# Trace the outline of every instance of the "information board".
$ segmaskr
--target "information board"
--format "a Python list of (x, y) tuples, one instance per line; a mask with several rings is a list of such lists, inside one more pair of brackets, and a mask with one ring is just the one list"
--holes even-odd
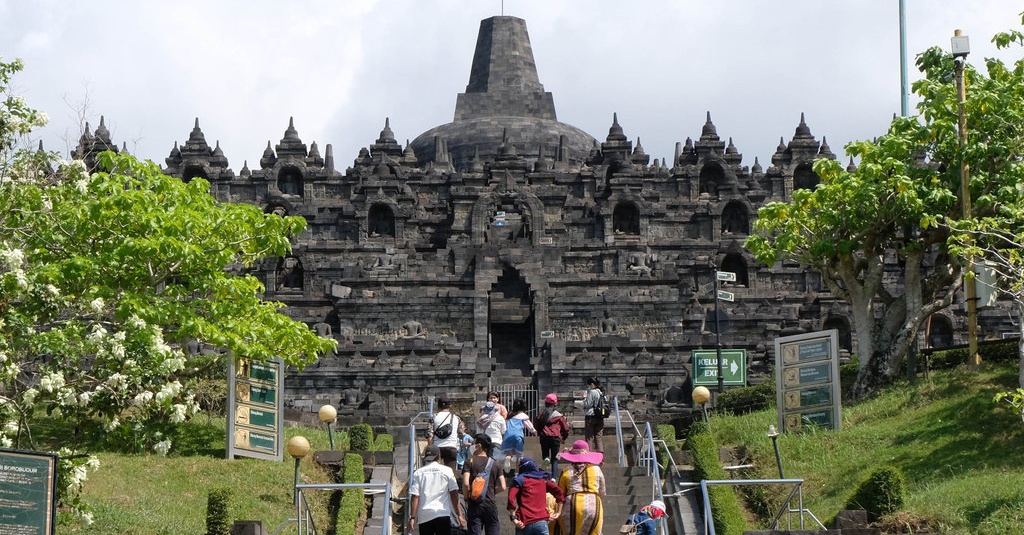
[(0, 533), (24, 535), (51, 535), (55, 533), (57, 467), (59, 458), (55, 454), (14, 450), (0, 449)]
[[(718, 372), (717, 350), (693, 350), (692, 354), (693, 386), (717, 386), (718, 382), (717, 376)], [(747, 357), (745, 349), (721, 349), (722, 360), (723, 386), (746, 386)]]
[(229, 389), (227, 439), (227, 457), (243, 456), (280, 461), (283, 457), (283, 363), (279, 358), (272, 361), (253, 361), (246, 359), (231, 360), (228, 376)]
[(830, 330), (778, 338), (774, 343), (777, 377), (778, 428), (784, 431), (796, 431), (810, 425), (840, 429), (841, 395), (838, 366), (838, 330)]

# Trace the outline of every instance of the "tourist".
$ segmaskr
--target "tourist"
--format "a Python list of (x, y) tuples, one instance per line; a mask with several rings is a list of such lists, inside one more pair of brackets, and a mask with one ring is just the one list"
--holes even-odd
[(665, 504), (662, 500), (653, 500), (650, 504), (641, 508), (640, 512), (629, 516), (626, 523), (637, 526), (636, 535), (656, 535), (657, 531), (656, 521), (660, 518), (667, 516), (667, 510)]
[(535, 426), (538, 431), (541, 454), (546, 463), (550, 463), (551, 471), (554, 477), (559, 476), (557, 456), (570, 433), (570, 427), (565, 417), (557, 409), (558, 398), (556, 394), (550, 393), (545, 396), (545, 409), (536, 419)]
[(465, 529), (466, 519), (461, 508), (458, 495), (458, 481), (450, 468), (439, 463), (440, 451), (435, 444), (426, 445), (422, 458), (424, 465), (415, 471), (410, 478), (409, 493), (411, 497), (410, 508), (411, 512), (407, 531), (411, 533), (418, 524), (419, 535), (451, 535), (452, 523), (451, 519), (453, 512), (460, 528)]
[[(506, 428), (506, 424), (505, 420), (501, 415), (497, 406), (492, 402), (488, 401), (481, 408), (479, 417), (476, 422), (477, 433), (486, 433), (491, 439), (493, 444), (501, 444)], [(499, 455), (497, 459), (502, 460), (501, 456)], [(496, 451), (496, 455), (501, 453)]]
[(517, 465), (525, 450), (525, 435), (537, 435), (537, 431), (526, 412), (526, 400), (518, 397), (513, 403), (512, 410), (506, 421), (506, 430), (500, 447), (505, 458), (505, 470), (510, 471)]
[(454, 472), (458, 469), (457, 462), (457, 455), (460, 444), (460, 435), (458, 431), (462, 425), (461, 419), (451, 411), (451, 400), (445, 393), (437, 397), (438, 409), (431, 422), (429, 441), (440, 449), (442, 458), (442, 463), (450, 468)]
[(559, 487), (565, 492), (567, 510), (563, 510), (561, 517), (561, 535), (602, 535), (603, 514), (602, 497), (606, 492), (604, 475), (599, 465), (603, 460), (603, 453), (589, 451), (587, 441), (577, 440), (569, 450), (559, 454), (560, 459), (573, 464), (562, 472), (559, 481)]
[[(471, 535), (498, 535), (500, 528), (496, 496), (507, 489), (506, 481), (500, 464), (493, 460), (493, 443), (488, 435), (479, 432), (473, 439), (474, 451), (465, 464), (462, 474), (462, 482), (467, 505), (467, 512), (468, 530)], [(490, 464), (489, 480), (483, 500), (478, 503), (470, 498), (471, 482), (479, 474), (483, 474)]]
[[(518, 474), (513, 480), (509, 490), (508, 501), (508, 509), (518, 535), (549, 535), (549, 522), (559, 517), (565, 498), (564, 490), (554, 483), (549, 472), (542, 471), (531, 457), (523, 457), (518, 464)], [(549, 513), (547, 506), (547, 494), (553, 495), (556, 503), (554, 512)]]
[(602, 403), (603, 393), (600, 387), (600, 381), (595, 377), (591, 377), (586, 380), (587, 390), (583, 405), (585, 418), (584, 433), (585, 440), (589, 443), (593, 445), (593, 450), (597, 452), (603, 452), (604, 417), (600, 410)]
[(490, 391), (487, 395), (487, 400), (495, 404), (498, 408), (499, 412), (503, 419), (508, 419), (508, 411), (506, 407), (501, 403), (501, 399), (499, 395), (496, 391)]

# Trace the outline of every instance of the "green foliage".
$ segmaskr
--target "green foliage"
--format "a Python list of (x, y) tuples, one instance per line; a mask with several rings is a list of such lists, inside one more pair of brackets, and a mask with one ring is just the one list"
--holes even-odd
[(755, 385), (728, 389), (718, 396), (717, 404), (720, 411), (728, 412), (734, 414), (743, 414), (764, 409), (775, 404), (775, 385), (771, 381)]
[[(337, 519), (337, 535), (353, 535), (358, 521), (366, 512), (363, 488), (350, 488), (343, 491), (341, 503)], [(343, 483), (361, 483), (365, 482), (362, 456), (350, 453), (345, 455), (343, 471)]]
[(232, 488), (220, 487), (210, 490), (207, 500), (206, 521), (206, 535), (229, 535), (233, 523), (230, 516), (230, 504), (233, 492)]
[(368, 424), (363, 423), (352, 426), (349, 431), (350, 441), (350, 449), (356, 451), (370, 451), (373, 443), (373, 432), (372, 427)]
[(676, 436), (676, 431), (674, 426), (670, 424), (657, 424), (655, 433), (658, 438), (664, 441), (669, 451), (665, 451), (662, 447), (657, 449), (657, 458), (660, 465), (664, 467), (670, 467), (670, 452), (679, 450), (679, 445)]
[(846, 504), (845, 509), (863, 509), (867, 511), (870, 519), (874, 521), (883, 516), (897, 512), (903, 507), (906, 497), (906, 483), (904, 474), (897, 467), (886, 466), (878, 469), (871, 473), (870, 477), (859, 485), (854, 494)]
[[(719, 459), (719, 444), (704, 422), (692, 426), (686, 444), (693, 457), (695, 480), (722, 480), (727, 479)], [(733, 487), (715, 485), (709, 487), (708, 493), (713, 513), (716, 533), (724, 535), (740, 535), (749, 528)]]
[(373, 450), (376, 451), (388, 452), (394, 450), (394, 438), (389, 434), (380, 434), (375, 438)]

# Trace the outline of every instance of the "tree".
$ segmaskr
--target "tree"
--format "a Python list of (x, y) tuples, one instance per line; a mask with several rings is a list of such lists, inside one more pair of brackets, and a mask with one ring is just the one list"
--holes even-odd
[(845, 152), (861, 160), (852, 172), (831, 160), (818, 160), (813, 167), (822, 180), (815, 190), (796, 190), (791, 203), (771, 203), (760, 210), (755, 225), (758, 233), (746, 243), (760, 261), (771, 264), (781, 259), (795, 260), (820, 272), (830, 291), (851, 304), (855, 348), (861, 367), (851, 393), (857, 399), (892, 381), (900, 374), (900, 365), (928, 317), (952, 304), (961, 286), (961, 263), (951, 256), (948, 242), (953, 231), (948, 222), (961, 219), (962, 210), (959, 198), (961, 161), (971, 166), (970, 190), (976, 218), (988, 217), (998, 208), (994, 200), (1020, 188), (1021, 115), (1024, 111), (1024, 68), (1019, 61), (1012, 71), (996, 60), (986, 60), (987, 75), (967, 64), (965, 71), (968, 94), (966, 109), (969, 138), (965, 151), (959, 150), (957, 126), (958, 96), (955, 89), (953, 57), (936, 47), (919, 55), (916, 63), (925, 76), (912, 87), (921, 98), (916, 117), (894, 118), (886, 133), (874, 140), (848, 143)]
[[(102, 424), (111, 438), (164, 453), (170, 448), (169, 431), (196, 411), (196, 401), (183, 383), (210, 359), (183, 351), (184, 343), (194, 340), (225, 350), (214, 363), (222, 369), (226, 355), (259, 359), (278, 357), (300, 367), (333, 348), (334, 341), (319, 337), (311, 328), (280, 313), (281, 304), (261, 300), (262, 287), (255, 276), (240, 274), (261, 258), (286, 255), (291, 249), (289, 238), (304, 229), (304, 219), (266, 214), (253, 205), (218, 203), (209, 193), (209, 183), (198, 178), (187, 183), (162, 174), (156, 164), (109, 152), (100, 154), (101, 172), (89, 174), (81, 161), (58, 162), (53, 154), (18, 148), (21, 138), (46, 120), (43, 115), (30, 109), (20, 97), (10, 96), (0, 104), (0, 292), (0, 445), (34, 448), (31, 420), (41, 413), (66, 422), (71, 430), (90, 422)], [(20, 62), (0, 63), (0, 90), (7, 95), (10, 77), (21, 68)]]

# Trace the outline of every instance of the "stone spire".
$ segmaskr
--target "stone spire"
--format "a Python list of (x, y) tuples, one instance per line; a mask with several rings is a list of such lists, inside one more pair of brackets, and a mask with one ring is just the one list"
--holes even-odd
[(466, 92), (458, 95), (454, 120), (458, 121), (498, 115), (556, 120), (552, 93), (545, 91), (539, 79), (525, 20), (514, 17), (500, 16), (482, 20), (479, 33)]

